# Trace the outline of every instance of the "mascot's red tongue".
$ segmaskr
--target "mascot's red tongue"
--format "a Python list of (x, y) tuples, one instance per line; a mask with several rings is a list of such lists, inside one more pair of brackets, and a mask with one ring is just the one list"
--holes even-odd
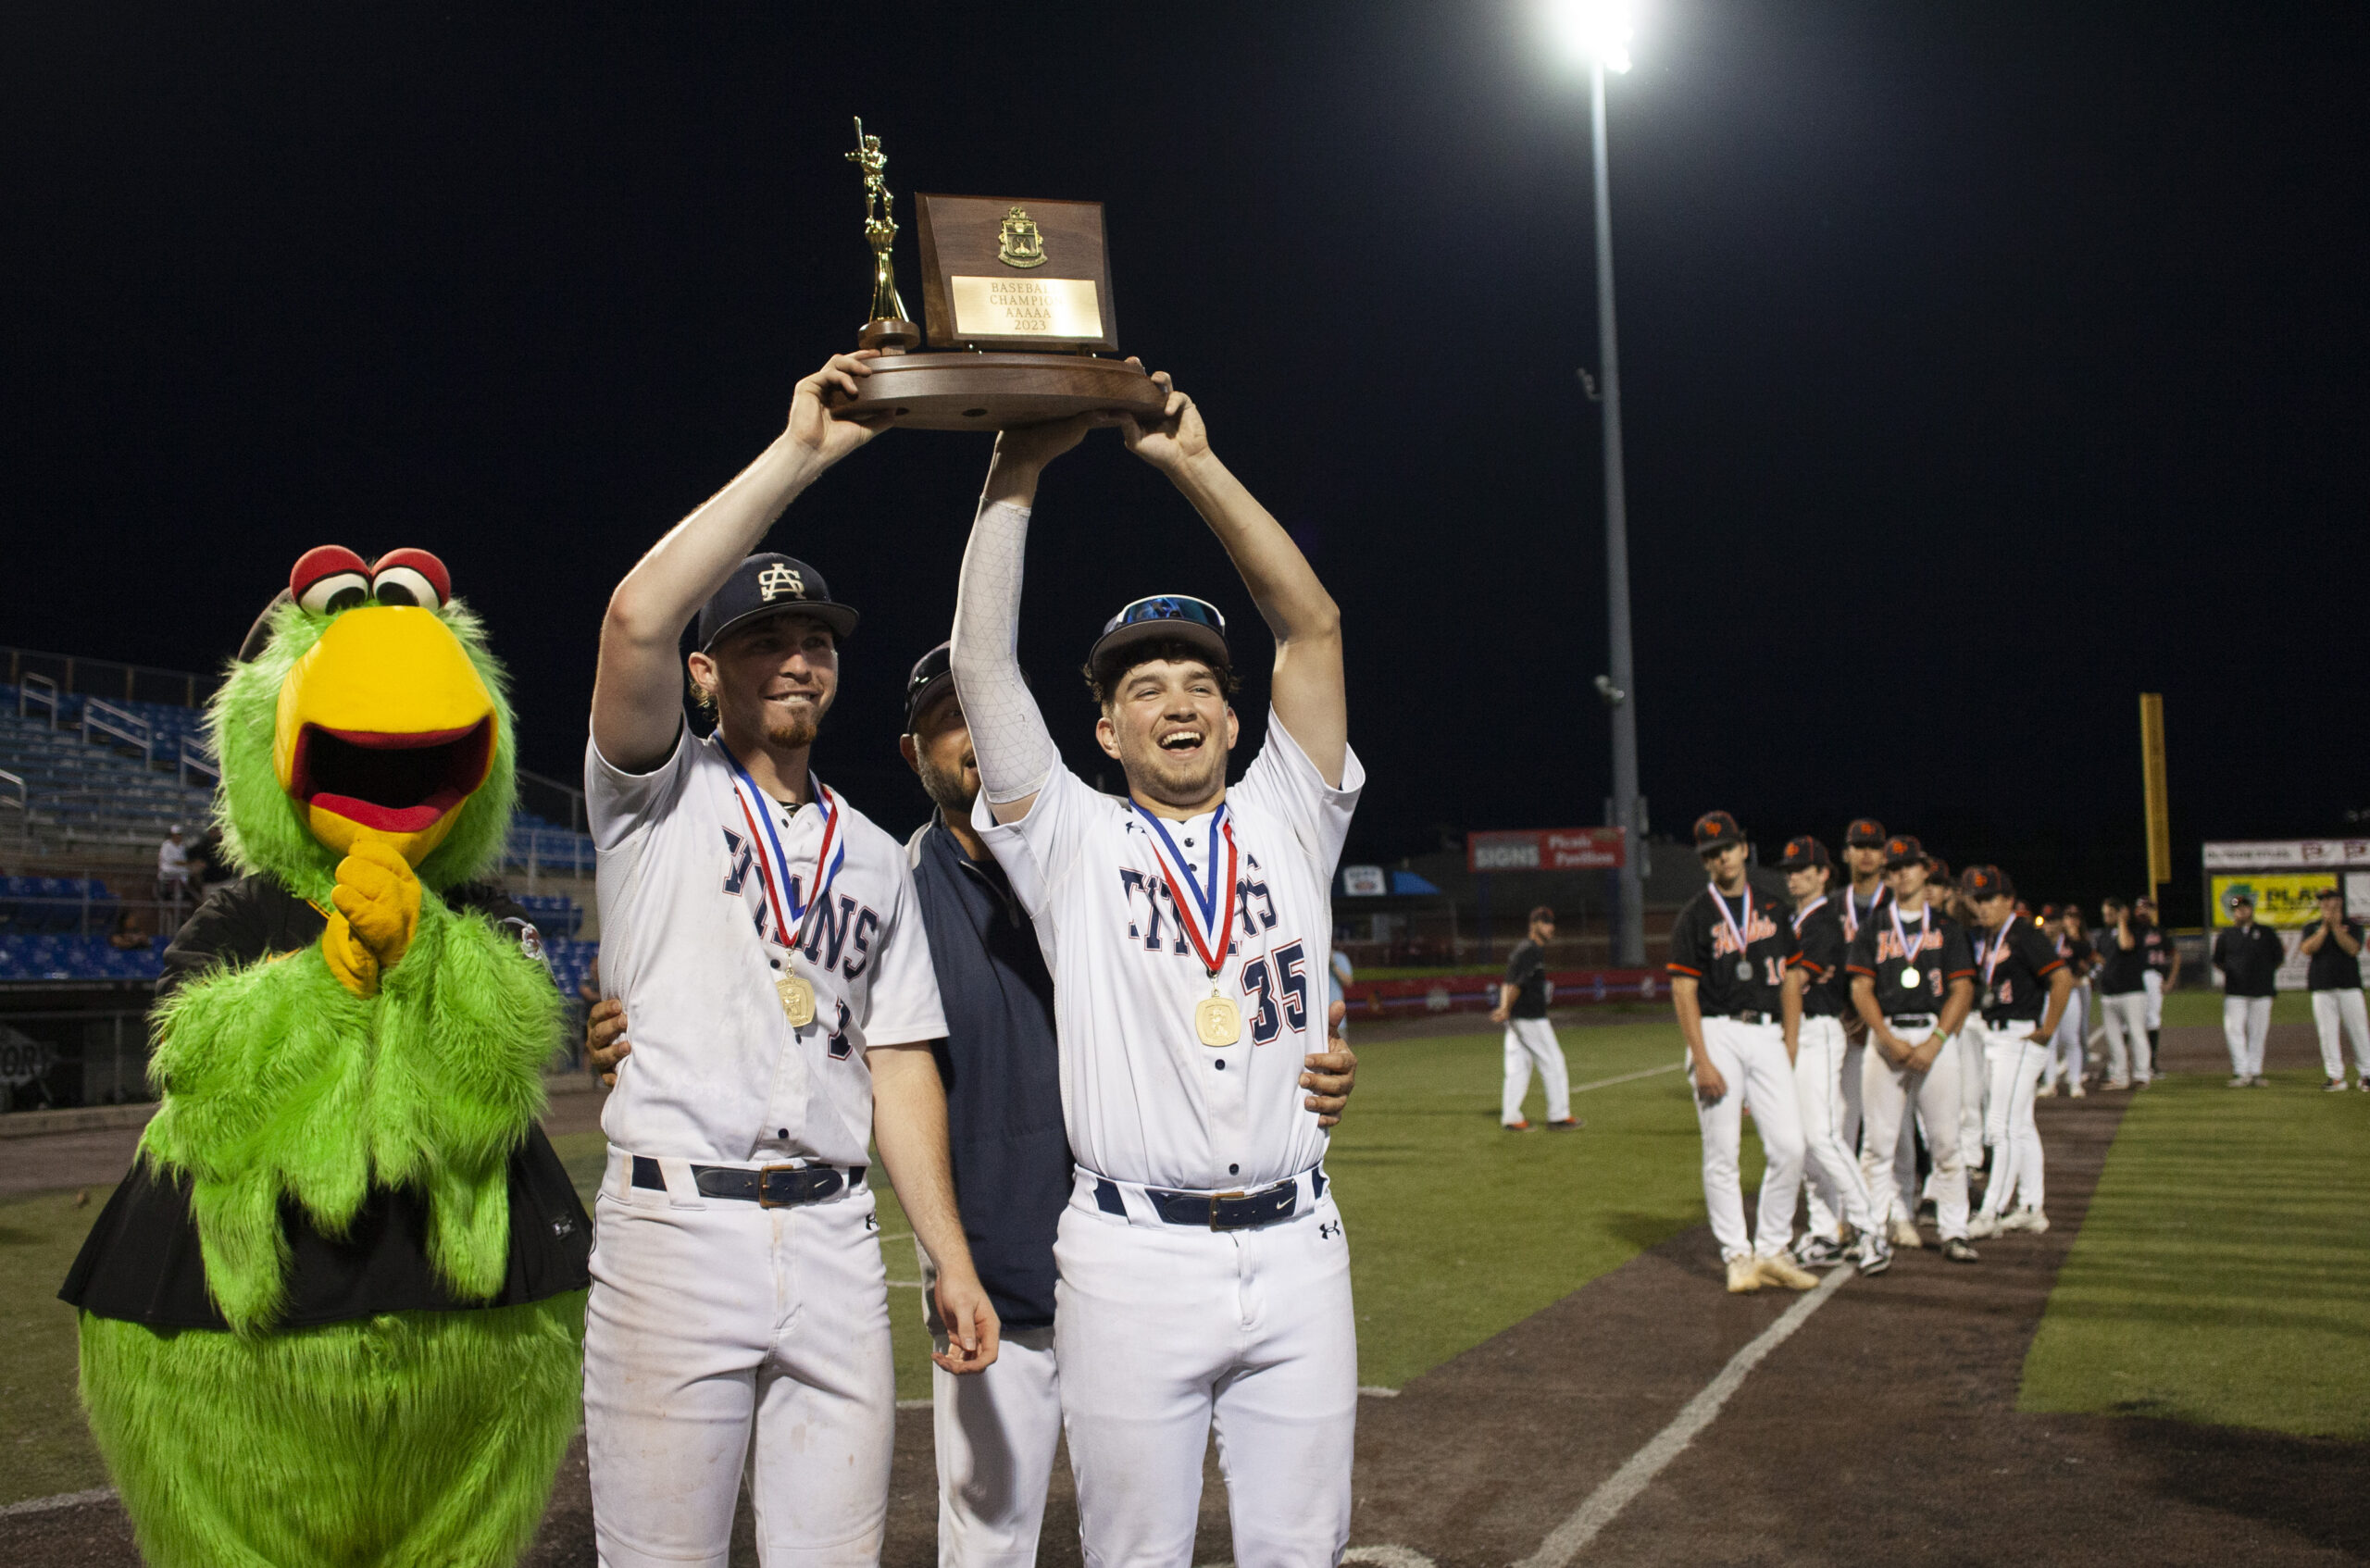
[(309, 724), (299, 732), (288, 790), (306, 806), (331, 813), (380, 834), (420, 834), (460, 804), (485, 777), (494, 743), (491, 716), (473, 726), (416, 734), (331, 729)]

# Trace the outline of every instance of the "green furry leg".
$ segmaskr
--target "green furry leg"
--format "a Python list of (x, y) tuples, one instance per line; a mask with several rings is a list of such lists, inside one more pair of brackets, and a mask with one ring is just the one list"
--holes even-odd
[(81, 1392), (94, 1433), (152, 1568), (506, 1568), (525, 1548), (543, 1511), (563, 1452), (579, 1424), (583, 1292), (527, 1305), (451, 1313), (408, 1313), (256, 1337), (201, 1330), (168, 1331), (83, 1314), (81, 1320)]

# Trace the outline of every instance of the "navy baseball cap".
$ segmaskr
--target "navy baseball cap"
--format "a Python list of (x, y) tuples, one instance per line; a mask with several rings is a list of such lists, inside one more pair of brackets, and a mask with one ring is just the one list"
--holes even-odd
[(1846, 848), (1883, 848), (1888, 838), (1883, 824), (1875, 819), (1864, 817), (1854, 819), (1848, 827), (1845, 840)]
[(1887, 870), (1907, 865), (1927, 865), (1931, 864), (1918, 838), (1908, 835), (1894, 835), (1884, 840), (1882, 845)]
[(1149, 642), (1174, 641), (1189, 645), (1216, 668), (1230, 667), (1230, 654), (1226, 640), (1226, 624), (1223, 615), (1209, 602), (1185, 595), (1168, 594), (1147, 597), (1128, 604), (1107, 621), (1090, 651), (1088, 667), (1102, 672), (1108, 659), (1133, 647)]
[(850, 606), (833, 602), (822, 575), (810, 565), (785, 554), (769, 553), (748, 556), (702, 608), (697, 628), (698, 648), (708, 653), (720, 639), (745, 624), (767, 616), (792, 612), (811, 617), (830, 628), (840, 641), (852, 638), (859, 613)]
[(940, 694), (952, 689), (951, 641), (941, 643), (925, 653), (911, 668), (905, 689), (905, 730), (913, 733), (917, 718)]
[(1830, 867), (1831, 864), (1828, 852), (1823, 842), (1812, 836), (1797, 836), (1786, 843), (1779, 864), (1779, 869), (1786, 872), (1819, 867)]
[(1967, 869), (1961, 877), (1961, 889), (1970, 899), (1982, 900), (1999, 897), (2015, 897), (2013, 880), (1997, 865), (1980, 865)]
[(1715, 810), (1700, 816), (1693, 825), (1694, 844), (1700, 855), (1711, 852), (1733, 844), (1744, 844), (1745, 838), (1735, 818), (1728, 812)]

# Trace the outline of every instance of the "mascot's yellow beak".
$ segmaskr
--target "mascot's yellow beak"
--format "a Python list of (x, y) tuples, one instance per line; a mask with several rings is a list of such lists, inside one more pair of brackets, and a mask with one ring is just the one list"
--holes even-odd
[(463, 804), (486, 781), (495, 751), (497, 721), (491, 694), (459, 641), (433, 611), (418, 606), (368, 605), (341, 613), (291, 672), (279, 693), (273, 760), (281, 786), (308, 812), (310, 830), (320, 842), (343, 853), (365, 840), (387, 843), (417, 867), (452, 830)]

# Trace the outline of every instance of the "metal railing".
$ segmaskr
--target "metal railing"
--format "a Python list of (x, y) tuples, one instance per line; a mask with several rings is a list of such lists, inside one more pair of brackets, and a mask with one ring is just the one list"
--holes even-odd
[[(519, 795), (522, 803), (541, 804), (530, 802), (530, 791), (549, 796), (557, 805), (564, 807), (565, 825), (572, 832), (584, 832), (589, 819), (586, 814), (584, 792), (581, 789), (524, 768), (517, 768), (516, 773), (520, 785)], [(562, 820), (562, 814), (540, 812), (556, 824)]]
[(81, 732), (86, 742), (92, 739), (94, 730), (139, 748), (144, 762), (154, 762), (154, 729), (147, 721), (122, 708), (93, 696), (84, 700)]
[(193, 741), (189, 736), (183, 734), (180, 739), (176, 775), (179, 781), (186, 786), (190, 784), (190, 773), (194, 770), (212, 778), (218, 785), (221, 776), (219, 765), (213, 755), (202, 745)]
[(61, 711), (61, 696), (57, 683), (47, 677), (36, 674), (27, 674), (16, 682), (18, 690), (18, 713), (19, 717), (27, 716), (27, 707), (32, 703), (46, 703), (50, 728), (56, 728)]
[(66, 694), (97, 694), (122, 702), (151, 700), (195, 708), (211, 695), (220, 677), (10, 647), (0, 647), (0, 655), (5, 655), (8, 682), (21, 686), (27, 679), (43, 678)]

